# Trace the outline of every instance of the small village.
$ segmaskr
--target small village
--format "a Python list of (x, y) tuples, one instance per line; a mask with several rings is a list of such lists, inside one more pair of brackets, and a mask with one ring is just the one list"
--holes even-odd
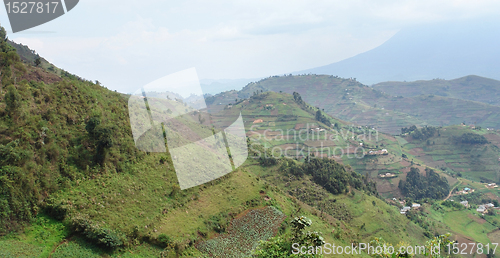
[[(403, 206), (400, 211), (400, 214), (406, 214), (406, 212), (412, 209), (419, 209), (421, 206), (421, 204), (417, 203), (412, 203), (412, 205), (410, 206)], [(399, 201), (400, 204), (405, 205), (406, 202), (404, 201)], [(396, 200), (394, 197), (393, 200)]]
[(388, 153), (387, 149), (383, 149), (381, 150), (369, 151), (365, 154), (369, 156), (382, 155), (388, 155)]

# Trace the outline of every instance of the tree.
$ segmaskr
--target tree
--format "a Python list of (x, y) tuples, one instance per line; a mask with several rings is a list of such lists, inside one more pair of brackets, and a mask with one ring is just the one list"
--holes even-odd
[(40, 57), (37, 57), (34, 62), (35, 66), (38, 67), (39, 67), (40, 63), (41, 65), (41, 61)]
[(0, 43), (2, 43), (6, 41), (7, 41), (7, 35), (6, 30), (2, 27), (0, 25)]
[(95, 136), (95, 130), (98, 125), (100, 125), (101, 122), (99, 117), (93, 117), (88, 120), (85, 128), (88, 133), (93, 137)]
[(296, 243), (300, 246), (311, 246), (315, 247), (324, 245), (325, 242), (319, 232), (304, 232), (304, 229), (312, 225), (312, 221), (303, 216), (293, 218), (291, 224), (293, 233), (271, 238), (266, 241), (261, 241), (259, 246), (254, 252), (253, 257), (264, 258), (269, 258), (302, 257), (304, 258), (322, 257), (322, 254), (295, 254), (293, 247), (297, 248)]
[(12, 117), (16, 116), (21, 105), (21, 97), (14, 86), (10, 84), (7, 88), (7, 92), (5, 95), (6, 110), (11, 117)]
[(101, 122), (99, 117), (93, 117), (88, 120), (85, 128), (89, 134), (90, 141), (92, 142), (95, 148), (94, 163), (103, 165), (107, 152), (113, 145), (112, 132), (111, 128), (102, 126)]
[(421, 175), (418, 168), (412, 167), (407, 175), (406, 180), (400, 180), (398, 187), (399, 187), (404, 195), (410, 198), (418, 200), (425, 198), (440, 199), (445, 197), (448, 193), (450, 189), (448, 182), (444, 177), (439, 176), (434, 170), (426, 168), (426, 176)]
[(7, 36), (6, 32), (4, 28), (0, 26), (0, 52), (7, 52), (8, 47), (7, 46), (6, 41), (7, 43)]

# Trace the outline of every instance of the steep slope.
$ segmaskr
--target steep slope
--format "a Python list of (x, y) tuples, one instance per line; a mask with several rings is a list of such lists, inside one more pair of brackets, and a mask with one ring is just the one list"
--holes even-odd
[(373, 84), (386, 81), (401, 81), (428, 80), (436, 78), (452, 79), (472, 74), (500, 80), (498, 73), (499, 67), (497, 61), (500, 57), (500, 51), (496, 46), (500, 26), (497, 18), (485, 18), (476, 20), (466, 20), (459, 22), (444, 22), (440, 24), (427, 24), (403, 29), (382, 45), (369, 51), (333, 64), (294, 73), (295, 74), (305, 74), (309, 73), (335, 75), (348, 78), (353, 77), (366, 84)]
[(437, 79), (425, 81), (425, 80), (410, 82), (394, 82), (396, 81), (378, 83), (372, 86), (373, 88), (394, 96), (412, 97), (420, 95), (434, 95), (459, 99), (475, 101), (497, 106), (500, 105), (500, 81), (473, 75), (457, 78), (459, 79), (447, 80)]

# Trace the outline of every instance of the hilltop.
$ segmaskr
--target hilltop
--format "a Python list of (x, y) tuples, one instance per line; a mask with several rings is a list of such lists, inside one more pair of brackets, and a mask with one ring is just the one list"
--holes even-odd
[(500, 106), (500, 81), (473, 75), (467, 76), (451, 80), (436, 79), (430, 80), (423, 80), (411, 82), (397, 82), (395, 81), (379, 83), (372, 86), (373, 88), (389, 94), (395, 96), (412, 97), (422, 95), (433, 95), (458, 99), (474, 101), (497, 106)]
[(273, 76), (245, 86), (237, 95), (241, 98), (247, 98), (255, 92), (265, 91), (284, 92), (291, 94), (296, 91), (301, 95), (305, 102), (322, 109), (329, 115), (355, 124), (372, 127), (384, 133), (398, 134), (401, 128), (413, 125), (426, 126), (424, 125), (444, 126), (462, 123), (475, 123), (484, 127), (499, 128), (500, 124), (499, 120), (500, 107), (474, 101), (431, 95), (422, 95), (409, 97), (393, 96), (362, 84), (353, 78), (346, 79), (335, 76), (319, 75), (300, 75), (290, 76)]

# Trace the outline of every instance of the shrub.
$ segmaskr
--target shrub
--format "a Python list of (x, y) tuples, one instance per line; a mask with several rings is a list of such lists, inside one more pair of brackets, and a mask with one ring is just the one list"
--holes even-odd
[(164, 248), (168, 246), (168, 245), (173, 242), (172, 241), (170, 237), (168, 235), (164, 234), (160, 234), (157, 239), (159, 245)]
[(81, 232), (84, 237), (93, 242), (97, 244), (112, 248), (123, 246), (126, 238), (123, 234), (113, 230), (106, 228), (101, 227), (98, 223), (92, 222), (91, 220), (78, 216), (73, 219), (72, 224), (73, 230), (77, 232)]

